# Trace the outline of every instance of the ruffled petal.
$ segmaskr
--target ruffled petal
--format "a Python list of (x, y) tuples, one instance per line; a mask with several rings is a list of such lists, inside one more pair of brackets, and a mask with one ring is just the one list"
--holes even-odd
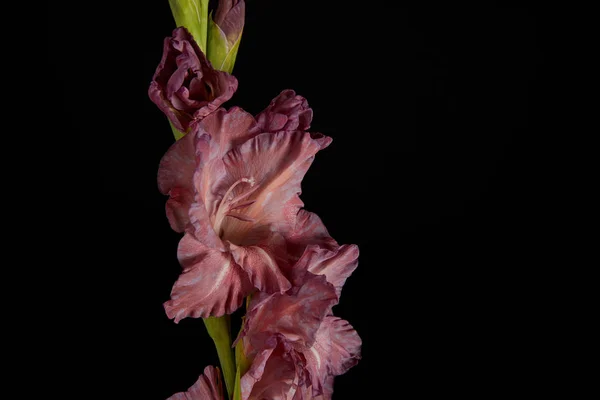
[(220, 373), (219, 369), (208, 365), (204, 370), (204, 372), (193, 385), (189, 388), (187, 392), (179, 392), (168, 398), (167, 400), (223, 400), (223, 391), (222, 382), (220, 378)]
[(257, 116), (257, 121), (263, 132), (293, 131), (298, 130), (304, 131), (309, 129), (313, 114), (312, 109), (309, 108), (307, 100), (304, 97), (297, 95), (293, 90), (289, 89), (283, 91), (271, 101), (270, 105)]
[(275, 334), (269, 337), (269, 347), (259, 352), (253, 360), (251, 367), (241, 379), (242, 400), (289, 400), (294, 398), (296, 392), (308, 382), (304, 358), (286, 342), (280, 334)]
[(242, 400), (247, 400), (249, 397), (256, 382), (260, 381), (264, 373), (266, 364), (274, 350), (274, 346), (261, 351), (255, 356), (249, 369), (240, 379), (241, 394)]
[(314, 213), (309, 212), (305, 210), (299, 210), (295, 218), (293, 228), (286, 235), (286, 241), (288, 245), (288, 253), (297, 260), (302, 256), (307, 246), (314, 245), (330, 250), (334, 250), (339, 247), (338, 243), (330, 236), (325, 226), (319, 217)]
[(171, 146), (162, 158), (160, 162), (157, 177), (157, 181), (159, 190), (162, 194), (170, 196), (166, 204), (166, 214), (172, 229), (178, 232), (183, 232), (189, 220), (188, 213), (189, 208), (194, 199), (193, 178), (196, 165), (194, 142), (194, 135), (186, 135)]
[(342, 288), (346, 280), (358, 266), (359, 248), (355, 245), (342, 245), (334, 251), (314, 245), (309, 245), (300, 259), (293, 268), (293, 276), (292, 280), (296, 282), (302, 282), (304, 273), (309, 272), (318, 275), (325, 275), (326, 279), (335, 287), (338, 298), (340, 297)]
[(360, 355), (362, 342), (357, 333), (348, 322), (337, 317), (329, 316), (324, 319), (317, 332), (313, 345), (304, 352), (307, 364), (307, 368), (310, 373), (314, 392), (318, 394), (326, 393), (333, 388), (329, 388), (327, 379), (330, 375), (335, 376), (343, 374), (352, 367), (357, 364), (361, 357)]
[(225, 72), (215, 70), (208, 61), (187, 29), (180, 27), (174, 30), (172, 36), (165, 39), (162, 58), (156, 70), (148, 91), (150, 99), (163, 111), (178, 130), (185, 133), (196, 123), (219, 108), (225, 101), (229, 100), (237, 89), (238, 82), (235, 77)]
[(186, 233), (179, 243), (178, 254), (179, 261), (183, 268), (183, 272), (174, 285), (171, 294), (171, 299), (163, 304), (169, 318), (174, 318), (176, 323), (186, 317), (198, 318), (211, 316), (216, 317), (232, 313), (241, 306), (243, 299), (252, 291), (252, 286), (243, 270), (236, 264), (230, 255), (208, 247), (201, 243), (191, 233)]
[(263, 246), (247, 246), (243, 247), (230, 244), (231, 253), (237, 264), (247, 273), (250, 280), (254, 286), (262, 292), (271, 293), (282, 293), (291, 288), (291, 284), (281, 271), (279, 266), (274, 256), (269, 249)]
[[(280, 132), (274, 134), (262, 133), (227, 153), (223, 159), (223, 165), (226, 171), (226, 177), (215, 183), (214, 196), (222, 199), (228, 189), (238, 181), (245, 179), (253, 181), (252, 194), (243, 200), (253, 202), (239, 212), (252, 219), (252, 225), (229, 217), (225, 222), (223, 238), (239, 245), (246, 245), (245, 238), (256, 238), (255, 230), (262, 232), (275, 231), (281, 233), (291, 231), (299, 209), (304, 205), (298, 196), (301, 192), (301, 181), (321, 146), (307, 133), (299, 132)], [(239, 185), (233, 193), (234, 197), (245, 190), (249, 190), (247, 186)]]
[(274, 294), (267, 298), (259, 296), (253, 297), (247, 313), (247, 318), (242, 335), (246, 336), (251, 346), (258, 349), (266, 347), (264, 341), (263, 333), (278, 333), (284, 336), (289, 342), (299, 346), (310, 347), (314, 341), (317, 331), (322, 321), (337, 299), (334, 287), (326, 281), (325, 277), (308, 274), (302, 286), (293, 288), (287, 294)]
[(230, 149), (238, 146), (259, 133), (256, 122), (253, 116), (242, 109), (238, 107), (233, 107), (228, 111), (222, 108), (216, 111), (212, 114), (204, 119), (199, 123), (198, 128), (199, 135), (205, 133), (210, 136), (209, 154), (205, 154), (205, 159), (209, 161), (222, 158)]

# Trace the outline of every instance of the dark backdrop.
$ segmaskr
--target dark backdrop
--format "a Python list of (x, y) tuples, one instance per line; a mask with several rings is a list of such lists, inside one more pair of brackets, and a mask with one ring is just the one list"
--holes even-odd
[[(522, 267), (530, 260), (521, 255), (528, 245), (535, 187), (527, 142), (537, 55), (534, 18), (529, 10), (497, 7), (490, 2), (484, 7), (414, 9), (375, 2), (276, 1), (248, 0), (246, 24), (234, 71), (240, 88), (228, 106), (238, 105), (255, 114), (283, 89), (290, 88), (307, 98), (314, 111), (312, 129), (333, 137), (333, 145), (319, 154), (303, 183), (302, 198), (308, 210), (318, 213), (337, 242), (358, 244), (361, 251), (359, 267), (347, 283), (335, 314), (350, 321), (363, 338), (363, 360), (336, 381), (334, 399), (425, 398), (440, 394), (482, 398), (506, 390), (506, 385), (524, 379), (510, 364), (530, 314), (520, 305), (526, 294)], [(162, 307), (179, 272), (175, 251), (179, 236), (170, 230), (164, 214), (165, 197), (158, 192), (155, 180), (158, 162), (173, 140), (167, 120), (147, 97), (147, 88), (162, 52), (162, 41), (174, 27), (167, 0), (151, 1), (57, 3), (51, 7), (49, 45), (56, 91), (64, 97), (56, 103), (67, 115), (65, 128), (78, 138), (77, 158), (73, 171), (81, 198), (73, 200), (76, 244), (72, 255), (75, 328), (68, 332), (84, 366), (79, 383), (94, 389), (85, 397), (163, 399), (190, 386), (207, 364), (217, 365), (216, 354), (200, 320), (185, 319), (178, 326), (166, 317)]]

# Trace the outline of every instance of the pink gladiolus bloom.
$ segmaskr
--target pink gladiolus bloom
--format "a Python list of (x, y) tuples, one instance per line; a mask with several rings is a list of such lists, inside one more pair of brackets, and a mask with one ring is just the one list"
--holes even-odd
[[(174, 230), (185, 231), (178, 250), (178, 257), (184, 271), (175, 284), (169, 301), (164, 304), (167, 314), (177, 322), (188, 316), (197, 317), (218, 316), (235, 311), (247, 295), (255, 288), (268, 293), (284, 292), (291, 288), (290, 280), (281, 272), (300, 257), (306, 245), (332, 242), (316, 216), (301, 210), (303, 203), (299, 198), (301, 181), (318, 151), (330, 143), (332, 139), (322, 136), (315, 140), (310, 133), (299, 131), (283, 131), (275, 133), (261, 133), (252, 116), (237, 107), (229, 111), (219, 110), (199, 123), (196, 129), (171, 147), (161, 162), (158, 179), (160, 191), (171, 196), (167, 204), (167, 214)], [(296, 259), (289, 259), (296, 253)]]
[(208, 365), (204, 370), (204, 374), (200, 376), (198, 380), (185, 392), (179, 392), (168, 398), (167, 400), (223, 400), (223, 389), (219, 369)]
[(328, 314), (337, 300), (336, 290), (332, 284), (327, 282), (324, 275), (319, 276), (307, 272), (303, 286), (292, 288), (288, 293), (268, 295), (263, 293), (255, 294), (250, 305), (242, 334), (237, 340), (243, 340), (245, 353), (252, 361), (251, 368), (241, 377), (242, 400), (259, 400), (265, 397), (265, 392), (277, 399), (330, 399), (333, 391), (333, 377), (344, 373), (358, 362), (360, 355), (361, 340), (357, 333), (346, 321)]
[(237, 89), (237, 79), (226, 72), (215, 70), (200, 49), (189, 32), (182, 26), (173, 31), (172, 37), (165, 38), (162, 59), (157, 68), (149, 88), (148, 94), (152, 101), (163, 111), (178, 130), (185, 133), (194, 124), (216, 110), (225, 102), (230, 99)]

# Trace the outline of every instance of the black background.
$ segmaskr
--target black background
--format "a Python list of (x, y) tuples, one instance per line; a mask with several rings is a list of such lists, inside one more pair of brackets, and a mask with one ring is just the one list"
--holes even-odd
[[(522, 306), (530, 279), (523, 267), (527, 265), (536, 180), (529, 141), (536, 69), (540, 59), (536, 43), (536, 21), (531, 10), (500, 7), (489, 1), (475, 8), (402, 8), (402, 3), (295, 1), (248, 0), (244, 34), (234, 70), (240, 88), (227, 107), (236, 105), (257, 114), (282, 90), (290, 88), (307, 98), (314, 111), (312, 129), (334, 138), (331, 146), (319, 154), (303, 182), (302, 198), (308, 210), (318, 213), (338, 243), (357, 243), (361, 251), (359, 267), (347, 283), (335, 314), (350, 321), (363, 338), (363, 360), (336, 381), (334, 399), (419, 398), (448, 394), (486, 398), (525, 378), (511, 365), (516, 347), (522, 344), (531, 313)], [(155, 179), (159, 160), (174, 140), (166, 119), (147, 97), (147, 88), (162, 53), (162, 40), (175, 28), (167, 1), (150, 1), (58, 3), (51, 8), (49, 46), (60, 107), (68, 110), (67, 126), (78, 139), (77, 163), (73, 171), (82, 197), (73, 204), (75, 217), (85, 228), (77, 230), (73, 292), (77, 326), (69, 332), (85, 370), (78, 382), (95, 388), (86, 397), (161, 399), (188, 388), (207, 365), (219, 362), (201, 321), (187, 319), (176, 325), (166, 317), (162, 307), (180, 270), (175, 256), (179, 236), (170, 230), (164, 212), (165, 197), (158, 192)]]

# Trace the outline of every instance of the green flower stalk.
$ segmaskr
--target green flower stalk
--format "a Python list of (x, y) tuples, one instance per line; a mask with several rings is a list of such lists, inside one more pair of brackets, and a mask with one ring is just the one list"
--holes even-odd
[(189, 31), (200, 48), (206, 55), (207, 45), (208, 6), (209, 4), (209, 0), (169, 0), (170, 7), (175, 20), (176, 27), (184, 27)]
[(214, 342), (223, 373), (226, 388), (230, 399), (233, 394), (236, 376), (236, 366), (234, 360), (234, 355), (232, 349), (232, 344), (230, 326), (230, 315), (226, 315), (221, 317), (209, 317), (203, 319), (207, 330)]
[(216, 12), (210, 16), (208, 23), (208, 32), (207, 57), (215, 69), (231, 73), (233, 70), (244, 26), (245, 12), (245, 4), (244, 0), (220, 0)]

